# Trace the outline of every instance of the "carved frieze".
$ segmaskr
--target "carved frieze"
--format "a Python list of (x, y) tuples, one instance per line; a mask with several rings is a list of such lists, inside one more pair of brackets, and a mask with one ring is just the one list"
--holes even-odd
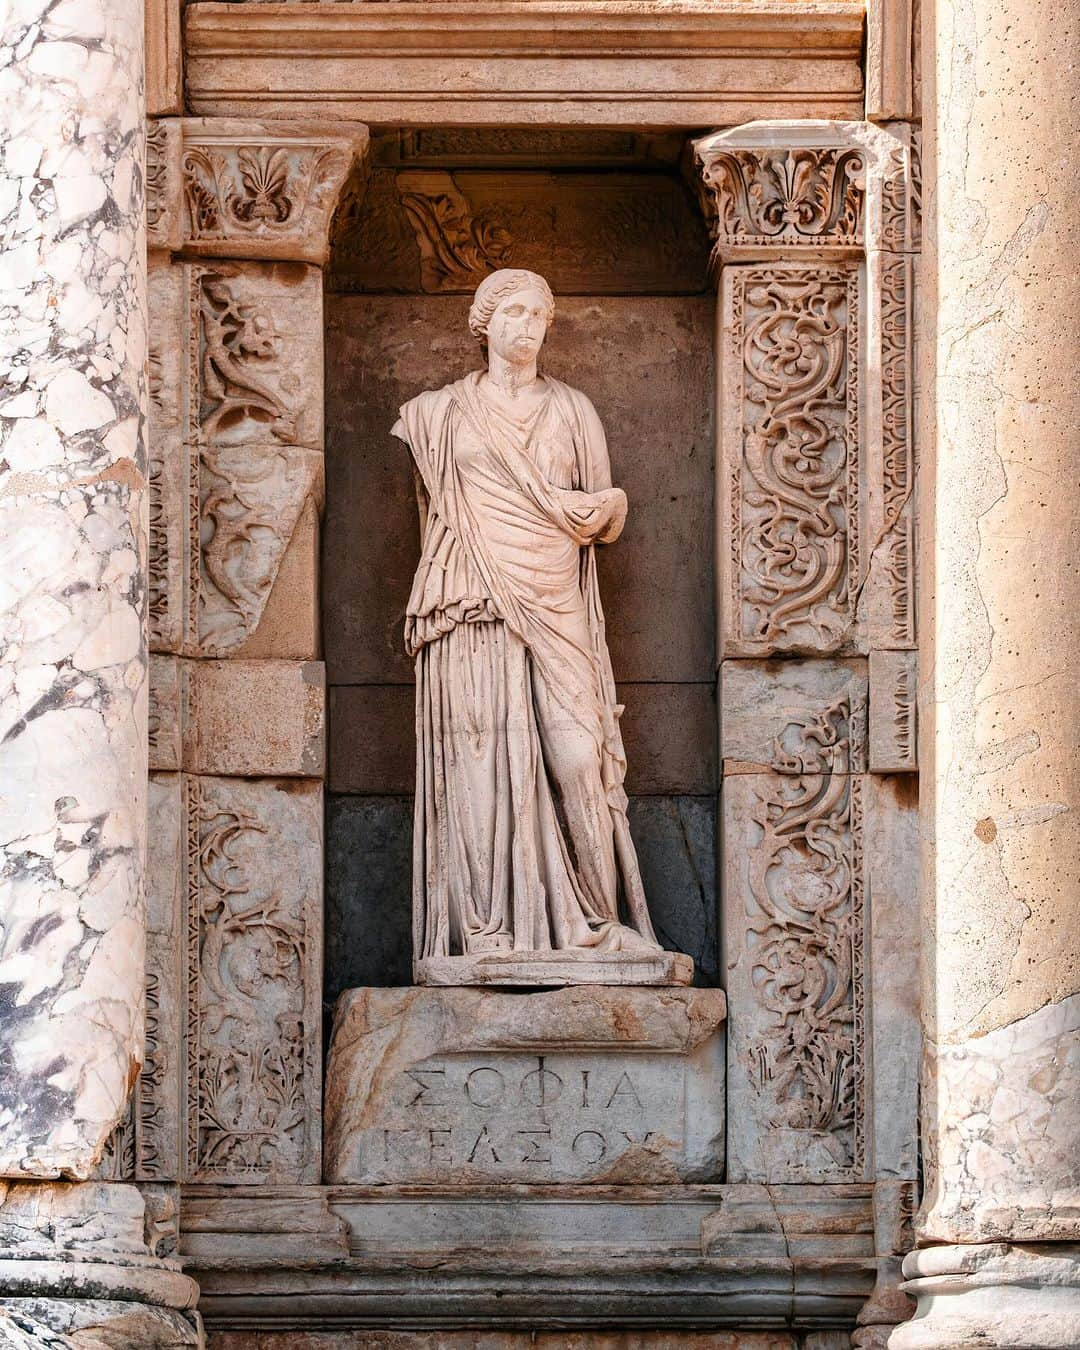
[(917, 771), (917, 651), (871, 651), (869, 662), (870, 684), (870, 701), (869, 768), (873, 773), (906, 773)]
[(541, 270), (557, 289), (582, 294), (679, 293), (700, 291), (707, 277), (708, 239), (690, 193), (676, 175), (654, 168), (640, 173), (461, 168), (392, 169), (383, 167), (346, 189), (342, 210), (335, 219), (334, 253), (329, 288), (347, 292), (398, 290), (440, 294), (471, 293), (485, 274), (503, 265)]
[(867, 1163), (867, 1073), (865, 945), (864, 775), (840, 774), (768, 774), (736, 775), (725, 780), (728, 982), (729, 997), (740, 1012), (729, 1033), (729, 1178), (765, 1182), (850, 1181), (863, 1179)]
[(359, 127), (344, 133), (339, 125), (304, 122), (245, 122), (222, 119), (178, 118), (148, 123), (148, 239), (151, 247), (170, 248), (204, 256), (292, 260), (320, 263), (327, 259), (329, 224), (341, 187), (353, 164), (366, 145), (366, 131)]
[(866, 188), (866, 154), (859, 146), (827, 147), (734, 146), (717, 136), (698, 143), (696, 149), (706, 214), (712, 226), (717, 257), (723, 258), (728, 250), (761, 246), (819, 250), (823, 248), (860, 249), (863, 243)]
[(185, 777), (186, 845), (186, 1072), (184, 1114), (184, 1174), (187, 1181), (317, 1183), (320, 1171), (321, 1090), (320, 1086), (322, 793), (319, 783)]
[(861, 515), (859, 360), (859, 270), (851, 263), (737, 267), (725, 268), (722, 299), (724, 319), (722, 431), (725, 462), (722, 478), (721, 550), (723, 651), (726, 656), (841, 652), (855, 647), (856, 611), (860, 581)]

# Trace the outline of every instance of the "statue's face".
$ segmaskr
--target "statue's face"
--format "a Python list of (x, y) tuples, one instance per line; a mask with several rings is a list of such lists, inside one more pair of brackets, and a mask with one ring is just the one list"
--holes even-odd
[(527, 287), (506, 298), (498, 307), (488, 324), (487, 337), (489, 350), (508, 362), (515, 364), (526, 364), (536, 357), (543, 343), (548, 325), (548, 298), (536, 287)]

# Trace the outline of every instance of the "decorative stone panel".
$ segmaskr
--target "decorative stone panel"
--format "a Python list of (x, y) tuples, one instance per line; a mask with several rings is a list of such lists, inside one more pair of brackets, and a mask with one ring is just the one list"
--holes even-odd
[(185, 776), (186, 882), (186, 994), (185, 1027), (186, 1078), (183, 1111), (183, 1178), (190, 1181), (316, 1183), (320, 1176), (321, 1139), (322, 785), (318, 782)]
[(705, 138), (694, 145), (705, 208), (713, 227), (723, 315), (721, 529), (723, 655), (737, 657), (915, 648), (915, 471), (912, 321), (920, 216), (919, 160), (911, 133), (857, 122), (755, 123)]
[(869, 755), (871, 771), (877, 773), (907, 773), (917, 770), (917, 653), (913, 651), (871, 651), (869, 660), (870, 682), (870, 726)]
[[(169, 263), (156, 259), (151, 271), (151, 511), (150, 606), (152, 647), (158, 651), (182, 651), (190, 655), (225, 655), (242, 647), (255, 633), (290, 542), (308, 504), (322, 501), (322, 289), (319, 269), (292, 263)], [(315, 604), (316, 578), (312, 570), (306, 589), (306, 607)]]
[(251, 122), (222, 119), (181, 118), (149, 123), (148, 142), (156, 147), (151, 162), (159, 168), (152, 178), (147, 240), (151, 248), (182, 249), (185, 254), (237, 259), (282, 259), (322, 264), (329, 255), (329, 222), (344, 181), (367, 142), (366, 128), (356, 126), (344, 133), (338, 124), (315, 122)]
[(721, 438), (724, 449), (720, 488), (720, 613), (723, 653), (728, 656), (763, 656), (778, 653), (822, 654), (855, 651), (865, 528), (859, 376), (861, 281), (856, 263), (812, 263), (726, 267), (722, 277)]

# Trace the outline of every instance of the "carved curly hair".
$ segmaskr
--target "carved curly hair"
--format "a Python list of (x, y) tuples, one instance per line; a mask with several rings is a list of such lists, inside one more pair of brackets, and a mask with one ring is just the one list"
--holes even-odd
[(486, 276), (476, 290), (468, 319), (470, 333), (481, 342), (485, 342), (488, 325), (500, 303), (516, 292), (531, 287), (538, 289), (546, 297), (548, 309), (547, 317), (549, 325), (554, 316), (554, 297), (546, 280), (537, 273), (523, 269), (500, 269)]

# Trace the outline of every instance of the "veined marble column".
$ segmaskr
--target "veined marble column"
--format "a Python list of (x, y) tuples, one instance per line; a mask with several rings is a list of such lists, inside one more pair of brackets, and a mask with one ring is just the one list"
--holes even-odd
[(146, 1201), (136, 1188), (87, 1181), (122, 1113), (143, 1055), (145, 916), (143, 890), (147, 779), (147, 647), (145, 629), (147, 547), (143, 29), (142, 0), (12, 0), (3, 41), (0, 95), (6, 118), (0, 191), (3, 249), (0, 259), (0, 439), (3, 475), (0, 481), (0, 849), (0, 1178), (0, 1331), (5, 1337), (62, 1335), (64, 1345), (109, 1342), (165, 1347), (196, 1344), (198, 1328), (181, 1310), (192, 1306), (197, 1287), (147, 1244)]
[(925, 1057), (923, 1119), (928, 1188), (917, 1230), (923, 1246), (905, 1259), (906, 1288), (920, 1300), (916, 1317), (891, 1335), (894, 1350), (952, 1346), (1064, 1347), (1080, 1344), (1080, 968), (1077, 955), (1080, 605), (1076, 426), (1080, 412), (1076, 378), (1080, 346), (1074, 314), (1077, 237), (1075, 186), (1077, 14), (1048, 0), (940, 0), (926, 8), (924, 39), (927, 213), (923, 394), (928, 407), (923, 512), (922, 691), (924, 979)]

